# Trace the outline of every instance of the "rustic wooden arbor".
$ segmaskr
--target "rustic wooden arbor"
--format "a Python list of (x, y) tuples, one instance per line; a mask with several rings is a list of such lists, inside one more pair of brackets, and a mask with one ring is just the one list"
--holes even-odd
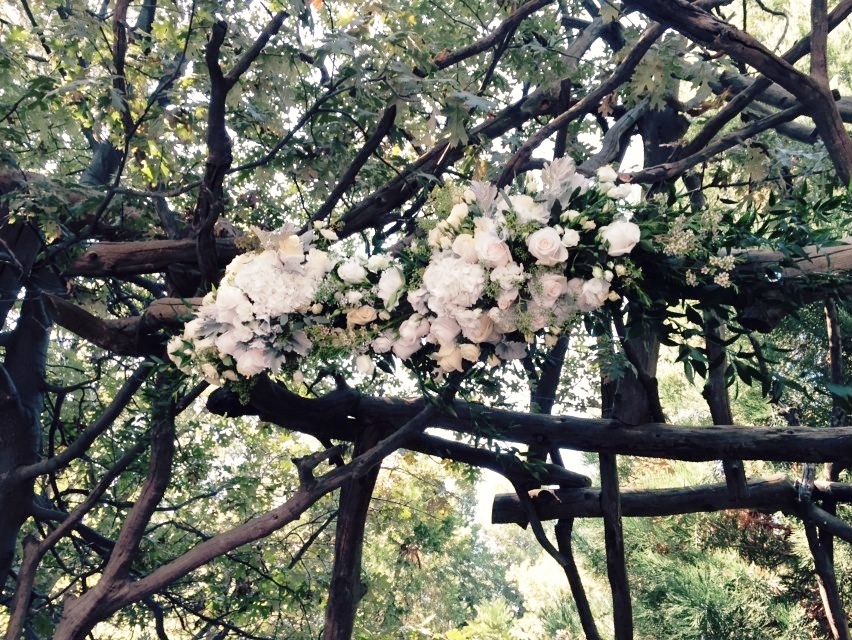
[[(68, 602), (55, 638), (79, 638), (124, 606), (143, 600), (221, 555), (282, 528), (322, 495), (342, 488), (332, 589), (324, 638), (339, 640), (351, 637), (363, 526), (378, 463), (399, 446), (499, 471), (511, 479), (518, 491), (495, 502), (495, 520), (530, 524), (548, 550), (564, 566), (589, 638), (598, 637), (570, 551), (571, 518), (603, 517), (618, 640), (632, 637), (631, 605), (620, 518), (723, 508), (781, 509), (801, 517), (806, 528), (835, 637), (851, 637), (838, 599), (831, 558), (831, 536), (850, 539), (850, 527), (832, 514), (831, 504), (851, 498), (849, 486), (837, 483), (838, 468), (852, 460), (852, 432), (837, 412), (832, 428), (798, 427), (772, 429), (733, 426), (722, 376), (725, 360), (715, 346), (721, 328), (711, 314), (706, 319), (711, 367), (708, 395), (715, 426), (692, 428), (665, 425), (654, 387), (657, 342), (652, 329), (623, 343), (636, 372), (604, 390), (606, 419), (591, 420), (500, 411), (455, 401), (452, 413), (440, 412), (423, 399), (369, 398), (344, 388), (316, 400), (297, 397), (266, 379), (257, 384), (246, 406), (226, 390), (211, 396), (210, 410), (231, 415), (252, 414), (321, 439), (355, 442), (352, 461), (323, 476), (313, 476), (318, 462), (341, 454), (337, 446), (300, 462), (302, 485), (285, 504), (205, 541), (139, 577), (129, 571), (152, 514), (172, 478), (174, 415), (158, 416), (148, 479), (105, 563), (97, 585)], [(85, 453), (140, 388), (149, 368), (141, 367), (87, 431), (59, 455), (37, 461), (50, 323), (55, 323), (115, 355), (163, 356), (162, 328), (175, 322), (187, 299), (207, 289), (236, 251), (232, 241), (214, 237), (215, 224), (227, 210), (228, 179), (272, 162), (305, 124), (313, 126), (329, 97), (319, 89), (294, 126), (261, 158), (236, 167), (228, 135), (228, 93), (242, 80), (270, 81), (252, 74), (254, 64), (286, 26), (287, 12), (280, 11), (252, 33), (250, 43), (221, 56), (229, 28), (223, 21), (212, 25), (204, 55), (210, 81), (204, 174), (197, 183), (175, 185), (174, 192), (126, 190), (122, 175), (146, 115), (121, 108), (121, 145), (91, 140), (91, 161), (81, 178), (104, 197), (70, 232), (89, 249), (79, 260), (55, 245), (48, 252), (38, 221), (15, 218), (4, 199), (1, 205), (0, 317), (6, 322), (21, 298), (20, 321), (4, 324), (0, 477), (0, 570), (8, 574), (23, 522), (33, 516), (33, 482)], [(617, 26), (603, 22), (595, 2), (586, 2), (582, 19), (566, 14), (563, 2), (530, 0), (514, 4), (488, 34), (454, 51), (441, 51), (412, 73), (417, 79), (478, 63), (486, 86), (499, 69), (524, 20), (557, 4), (565, 31), (562, 58), (580, 61), (599, 39), (619, 54), (610, 74), (575, 87), (570, 73), (490, 113), (476, 113), (464, 124), (469, 142), (487, 147), (489, 142), (517, 133), (519, 145), (498, 180), (503, 185), (534, 165), (530, 155), (544, 140), (554, 139), (557, 156), (565, 152), (568, 127), (606, 104), (662, 35), (671, 30), (758, 73), (722, 74), (714, 80), (713, 115), (689, 131), (691, 110), (670, 96), (663, 109), (652, 111), (645, 102), (619, 109), (601, 130), (602, 150), (581, 167), (586, 173), (622, 157), (625, 140), (636, 132), (644, 141), (645, 168), (623, 178), (655, 188), (681, 178), (691, 191), (703, 185), (690, 171), (723, 152), (769, 129), (808, 145), (822, 141), (842, 184), (852, 179), (852, 142), (843, 125), (852, 121), (852, 100), (832, 94), (828, 79), (827, 35), (852, 12), (852, 0), (841, 0), (829, 11), (825, 0), (811, 1), (812, 32), (780, 56), (707, 9), (726, 4), (717, 0), (625, 0), (624, 10), (642, 12), (641, 35), (630, 47)], [(383, 173), (367, 196), (352, 187), (374, 154), (387, 161), (386, 136), (407, 137), (393, 104), (377, 117), (359, 147), (311, 217), (331, 219), (342, 238), (365, 230), (402, 229), (418, 216), (433, 183), (423, 176), (443, 177), (467, 151), (446, 137), (421, 150), (408, 166)], [(833, 291), (801, 284), (809, 274), (852, 272), (848, 243), (812, 255), (788, 271), (774, 268), (771, 280), (760, 277), (780, 256), (752, 253), (736, 275), (744, 295), (718, 301), (737, 310), (741, 324), (768, 330), (790, 307), (778, 304), (794, 290), (799, 304), (823, 299)], [(621, 492), (616, 475), (617, 454), (724, 461), (726, 485), (665, 492)], [(123, 285), (150, 274), (167, 283), (171, 295), (128, 317), (95, 317), (64, 286), (71, 277), (111, 278)], [(527, 444), (549, 460), (544, 478), (535, 478), (513, 458), (425, 432), (430, 425), (474, 435), (485, 423), (507, 441)], [(8, 637), (15, 637), (23, 624), (40, 555), (75, 527), (98, 498), (94, 495), (41, 542), (27, 541)], [(829, 477), (801, 491), (787, 479), (745, 479), (741, 459), (830, 462)], [(155, 241), (133, 229), (101, 228), (102, 216), (122, 190), (156, 212), (150, 231), (166, 238)], [(127, 90), (127, 0), (114, 3), (108, 85), (122, 104)], [(601, 488), (591, 490), (588, 479), (560, 466), (560, 447), (600, 453)], [(36, 199), (45, 178), (9, 166), (0, 168), (0, 196), (24, 194)], [(186, 230), (177, 224), (170, 198), (197, 192)], [(840, 345), (829, 303), (832, 376), (839, 381)], [(188, 65), (177, 64), (148, 97), (153, 106)], [(560, 370), (553, 366), (541, 372), (537, 396), (550, 397)], [(545, 539), (542, 521), (557, 518), (556, 545)], [(703, 295), (697, 291), (669, 291), (668, 301)], [(807, 74), (792, 65), (811, 54)], [(814, 128), (793, 122), (800, 114), (811, 117)], [(140, 12), (137, 32), (150, 33)], [(117, 466), (96, 482), (106, 486)], [(102, 242), (117, 237), (133, 240), (125, 243)], [(152, 21), (155, 3), (144, 3)]]

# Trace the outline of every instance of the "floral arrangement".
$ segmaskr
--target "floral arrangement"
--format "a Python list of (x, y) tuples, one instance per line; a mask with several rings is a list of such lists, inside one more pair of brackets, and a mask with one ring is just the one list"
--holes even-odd
[(437, 375), (463, 370), (480, 361), (493, 365), (523, 357), (536, 334), (557, 335), (580, 314), (596, 311), (642, 275), (628, 256), (641, 239), (640, 227), (625, 216), (617, 202), (630, 194), (630, 185), (615, 185), (617, 175), (611, 167), (601, 167), (594, 182), (579, 174), (571, 158), (562, 158), (544, 166), (538, 184), (528, 183), (524, 192), (499, 191), (493, 184), (477, 182), (455, 193), (447, 216), (394, 254), (334, 256), (334, 233), (319, 222), (312, 231), (299, 235), (289, 226), (272, 233), (258, 232), (262, 246), (258, 251), (240, 255), (231, 262), (219, 287), (205, 297), (196, 317), (185, 325), (184, 334), (169, 342), (168, 355), (184, 371), (199, 370), (214, 385), (267, 372), (296, 371), (301, 358), (348, 354), (358, 371), (371, 374), (377, 360), (393, 355), (413, 366), (428, 367)]

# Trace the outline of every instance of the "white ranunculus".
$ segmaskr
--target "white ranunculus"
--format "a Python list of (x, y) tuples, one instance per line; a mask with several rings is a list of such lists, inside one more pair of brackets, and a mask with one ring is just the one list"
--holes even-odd
[(618, 174), (615, 169), (608, 165), (603, 165), (597, 169), (596, 176), (599, 183), (615, 183), (618, 178)]
[(578, 246), (580, 239), (580, 235), (576, 230), (572, 229), (566, 229), (562, 236), (562, 245), (568, 248)]
[(577, 305), (581, 311), (585, 312), (592, 311), (601, 307), (608, 298), (610, 288), (610, 284), (606, 280), (598, 278), (593, 278), (584, 282), (582, 286), (582, 290), (577, 300)]
[(365, 281), (367, 277), (367, 271), (360, 263), (351, 260), (341, 264), (338, 268), (337, 271), (338, 276), (345, 282), (349, 284), (359, 284)]
[(551, 227), (544, 227), (527, 236), (527, 246), (530, 252), (537, 260), (537, 264), (548, 266), (554, 266), (567, 260), (568, 256), (568, 249), (563, 245), (558, 231)]
[(363, 305), (357, 308), (349, 310), (346, 315), (347, 324), (347, 328), (352, 328), (356, 326), (366, 325), (377, 319), (377, 311), (371, 305)]
[(377, 291), (377, 295), (384, 305), (385, 309), (390, 310), (394, 309), (397, 305), (405, 283), (402, 272), (396, 267), (391, 267), (383, 271), (378, 284)]
[[(530, 195), (523, 194), (509, 196), (511, 208), (515, 213), (521, 223), (530, 223), (535, 222), (544, 225), (548, 223), (550, 216), (549, 211), (543, 206), (535, 201)], [(502, 208), (498, 203), (498, 209)]]
[(394, 354), (401, 359), (405, 360), (409, 358), (415, 353), (423, 347), (420, 338), (411, 336), (405, 337), (401, 335), (393, 342), (392, 349)]
[(476, 254), (481, 262), (490, 268), (504, 266), (513, 260), (509, 246), (494, 233), (477, 232), (474, 237)]
[(455, 343), (456, 338), (461, 331), (461, 328), (455, 319), (445, 316), (441, 316), (432, 320), (430, 327), (429, 336), (431, 340), (441, 345)]
[(607, 251), (609, 255), (615, 257), (627, 254), (637, 245), (641, 238), (641, 231), (639, 226), (632, 222), (625, 220), (618, 220), (601, 229), (601, 238), (607, 243), (608, 247)]
[(454, 253), (468, 263), (476, 263), (479, 259), (477, 254), (474, 236), (464, 233), (457, 235), (452, 244), (452, 249)]
[(546, 309), (551, 309), (559, 299), (568, 293), (568, 283), (567, 279), (563, 274), (548, 272), (539, 276), (532, 287), (532, 296), (535, 303)]
[(375, 364), (370, 356), (365, 354), (355, 357), (355, 368), (361, 373), (365, 375), (371, 375), (375, 369)]

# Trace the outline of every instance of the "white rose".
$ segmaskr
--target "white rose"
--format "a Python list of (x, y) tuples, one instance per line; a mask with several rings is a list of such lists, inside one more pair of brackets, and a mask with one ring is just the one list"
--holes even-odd
[(410, 358), (416, 352), (421, 349), (422, 345), (420, 338), (416, 337), (407, 337), (401, 336), (392, 344), (392, 350), (396, 356), (403, 360)]
[(593, 278), (584, 282), (582, 286), (582, 290), (577, 300), (577, 304), (580, 310), (586, 312), (600, 308), (608, 298), (610, 288), (610, 284), (605, 280), (598, 278)]
[(536, 202), (531, 196), (524, 194), (509, 196), (512, 210), (515, 212), (520, 222), (525, 223), (536, 222), (543, 225), (548, 223), (550, 215), (548, 211), (540, 204)]
[(365, 354), (355, 357), (355, 368), (361, 373), (365, 375), (371, 375), (375, 369), (375, 364), (370, 356)]
[(618, 177), (618, 173), (609, 165), (605, 165), (598, 168), (596, 174), (597, 179), (599, 183), (615, 183)]
[(367, 273), (363, 266), (357, 262), (353, 261), (347, 261), (340, 265), (337, 270), (338, 276), (345, 282), (349, 284), (358, 284), (364, 282), (367, 276)]
[(373, 340), (370, 346), (375, 353), (380, 354), (390, 352), (393, 346), (393, 339), (387, 334), (382, 334)]
[(527, 239), (527, 246), (530, 252), (537, 260), (537, 264), (548, 266), (554, 266), (568, 259), (568, 250), (562, 243), (559, 233), (551, 227), (544, 227), (529, 235)]
[(445, 316), (440, 316), (432, 321), (430, 325), (429, 337), (440, 345), (450, 344), (455, 343), (455, 340), (461, 331), (459, 324), (452, 318)]
[(633, 189), (631, 184), (627, 183), (615, 186), (606, 191), (606, 195), (608, 198), (615, 199), (620, 199), (628, 197), (632, 192)]
[(503, 266), (507, 265), (512, 259), (511, 252), (508, 245), (494, 233), (477, 233), (474, 237), (476, 253), (480, 261), (487, 266), (491, 268)]
[(564, 275), (555, 273), (544, 273), (538, 279), (533, 290), (533, 298), (538, 305), (545, 309), (549, 309), (553, 307), (559, 298), (568, 293), (568, 283), (567, 279)]
[(429, 333), (430, 325), (429, 321), (421, 316), (414, 314), (406, 320), (402, 322), (398, 330), (400, 336), (407, 339), (410, 338), (414, 338), (418, 339), (424, 337)]
[(392, 267), (383, 271), (378, 284), (377, 295), (387, 310), (392, 310), (397, 306), (402, 289), (405, 283), (402, 272), (397, 267)]
[(580, 239), (580, 235), (576, 230), (572, 229), (566, 229), (562, 236), (562, 245), (568, 248), (578, 246)]
[(629, 253), (636, 245), (640, 241), (641, 233), (639, 226), (632, 222), (624, 220), (617, 220), (601, 230), (601, 238), (607, 243), (608, 247), (607, 251), (610, 256), (621, 256)]
[(468, 204), (471, 204), (477, 200), (476, 193), (472, 189), (468, 187), (463, 191), (462, 197), (463, 201)]
[(348, 306), (354, 306), (360, 302), (363, 297), (363, 293), (356, 290), (346, 292), (343, 296), (343, 299)]
[(459, 314), (458, 321), (462, 331), (462, 335), (468, 340), (474, 343), (491, 342), (497, 341), (499, 337), (494, 327), (494, 323), (490, 316), (480, 310), (476, 310)]
[(459, 234), (454, 240), (452, 246), (453, 252), (466, 262), (472, 264), (477, 262), (479, 258), (478, 259), (474, 238), (471, 234)]
[(356, 326), (369, 324), (377, 318), (377, 313), (375, 309), (368, 305), (363, 305), (355, 309), (348, 311), (346, 315), (347, 324), (347, 328), (351, 328)]

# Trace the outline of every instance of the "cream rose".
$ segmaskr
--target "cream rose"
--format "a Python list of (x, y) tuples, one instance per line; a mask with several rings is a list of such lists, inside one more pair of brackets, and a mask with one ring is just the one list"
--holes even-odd
[(632, 222), (625, 220), (618, 220), (601, 229), (601, 238), (607, 243), (608, 247), (607, 251), (609, 255), (615, 257), (627, 254), (637, 245), (641, 238), (641, 231), (638, 225)]
[(537, 260), (537, 264), (548, 266), (554, 266), (567, 260), (568, 256), (568, 249), (563, 245), (558, 231), (551, 227), (544, 227), (529, 235), (527, 239), (527, 246), (530, 252)]
[(355, 309), (348, 311), (346, 315), (347, 324), (347, 328), (368, 324), (377, 318), (377, 312), (371, 305), (363, 305)]
[(444, 372), (459, 371), (463, 371), (462, 364), (462, 353), (458, 346), (454, 344), (442, 345), (438, 351), (430, 356), (430, 357), (436, 361), (438, 367)]

